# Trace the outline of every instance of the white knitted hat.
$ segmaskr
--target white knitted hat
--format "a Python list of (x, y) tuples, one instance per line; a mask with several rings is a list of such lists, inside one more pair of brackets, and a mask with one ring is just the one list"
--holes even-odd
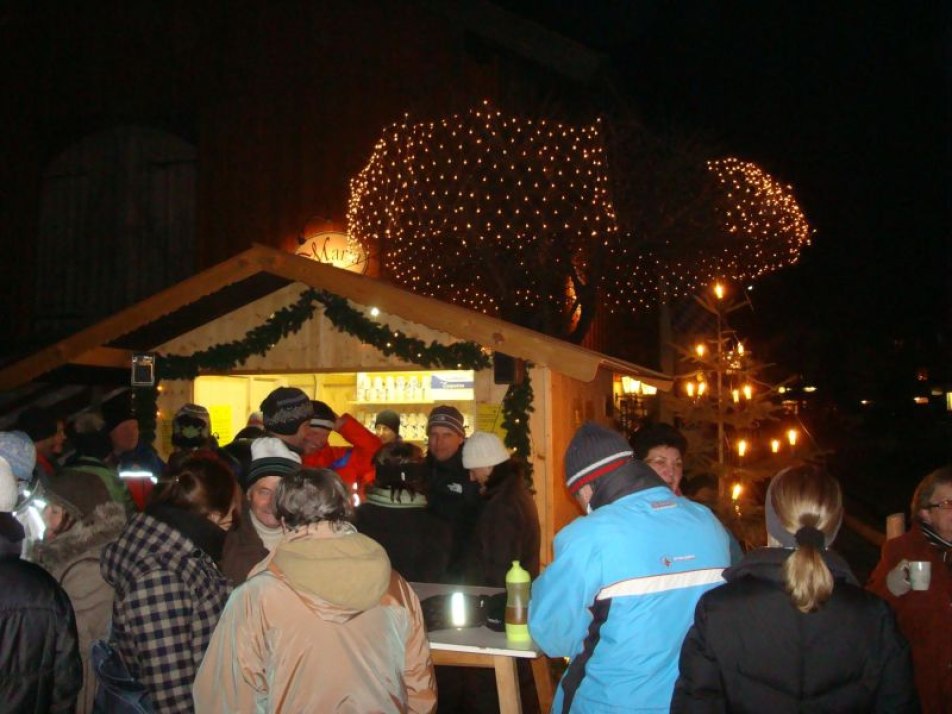
[(491, 467), (507, 461), (511, 456), (499, 438), (495, 434), (476, 431), (464, 442), (462, 458), (464, 468), (469, 469), (484, 467)]
[(18, 483), (15, 477), (8, 461), (4, 458), (0, 456), (0, 513), (12, 512), (17, 503), (18, 495)]

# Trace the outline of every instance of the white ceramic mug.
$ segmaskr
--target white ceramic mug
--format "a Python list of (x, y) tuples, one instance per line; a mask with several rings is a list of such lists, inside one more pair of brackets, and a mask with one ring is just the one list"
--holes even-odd
[(912, 590), (921, 591), (925, 591), (929, 589), (931, 578), (931, 562), (927, 561), (908, 561), (905, 566), (907, 578)]

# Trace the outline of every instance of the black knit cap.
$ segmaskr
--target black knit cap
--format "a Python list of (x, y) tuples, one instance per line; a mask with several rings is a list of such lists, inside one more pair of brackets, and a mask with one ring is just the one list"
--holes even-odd
[(25, 432), (33, 442), (38, 442), (53, 436), (57, 433), (58, 424), (57, 420), (49, 410), (39, 406), (30, 406), (21, 412), (13, 429)]
[(399, 434), (400, 426), (400, 415), (396, 412), (392, 410), (383, 410), (376, 415), (375, 422), (375, 426), (383, 425), (391, 429), (394, 433)]
[(301, 424), (309, 420), (313, 415), (311, 401), (303, 391), (297, 388), (287, 387), (279, 387), (271, 392), (261, 404), (261, 408), (265, 429), (273, 433), (285, 435), (292, 435), (296, 433)]
[(337, 416), (331, 407), (322, 401), (312, 400), (311, 403), (313, 415), (310, 421), (310, 425), (315, 428), (320, 428), (332, 431), (335, 429), (336, 425)]

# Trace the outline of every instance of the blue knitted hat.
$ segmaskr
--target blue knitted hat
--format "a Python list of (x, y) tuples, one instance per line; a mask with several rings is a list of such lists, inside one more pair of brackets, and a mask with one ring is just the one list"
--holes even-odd
[(32, 477), (36, 462), (36, 450), (34, 444), (27, 434), (21, 431), (13, 431), (9, 432), (0, 432), (0, 456), (6, 460), (14, 476), (18, 479), (24, 481), (29, 481)]

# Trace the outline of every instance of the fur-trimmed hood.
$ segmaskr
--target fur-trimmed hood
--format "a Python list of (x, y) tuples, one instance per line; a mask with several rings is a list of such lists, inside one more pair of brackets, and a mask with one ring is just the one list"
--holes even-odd
[(97, 506), (86, 520), (76, 523), (73, 527), (49, 541), (37, 544), (34, 556), (37, 562), (58, 579), (67, 566), (76, 560), (94, 551), (98, 556), (98, 551), (107, 543), (116, 539), (121, 532), (127, 520), (124, 508), (122, 504), (111, 501)]

